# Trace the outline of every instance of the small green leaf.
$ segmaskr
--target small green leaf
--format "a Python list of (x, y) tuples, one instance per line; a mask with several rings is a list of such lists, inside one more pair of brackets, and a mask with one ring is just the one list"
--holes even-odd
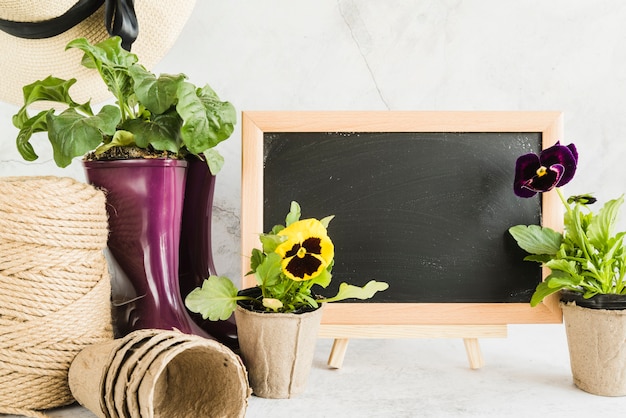
[(204, 319), (208, 319), (214, 321), (228, 319), (235, 310), (238, 290), (228, 278), (221, 276), (212, 276), (204, 280), (201, 288), (194, 289), (185, 299), (185, 304), (190, 311), (200, 313)]
[(130, 132), (122, 130), (117, 130), (112, 138), (108, 143), (98, 146), (94, 151), (96, 155), (100, 155), (112, 148), (118, 146), (128, 146), (134, 143), (134, 135)]
[(211, 174), (216, 175), (220, 172), (224, 164), (224, 158), (216, 149), (212, 148), (203, 152), (203, 154), (209, 167)]
[(570, 275), (577, 275), (578, 273), (576, 266), (576, 262), (568, 260), (562, 259), (554, 259), (547, 262), (546, 265), (548, 267), (553, 271), (561, 271), (566, 273)]
[(585, 248), (589, 243), (585, 233), (586, 230), (593, 217), (593, 213), (584, 214), (581, 210), (582, 205), (577, 204), (573, 206), (572, 211), (566, 211), (564, 218), (564, 224), (566, 232), (566, 237), (565, 239), (567, 243), (575, 248), (580, 249)]
[(559, 249), (563, 239), (561, 234), (549, 228), (536, 225), (519, 225), (509, 228), (509, 231), (522, 249), (532, 254), (548, 254), (553, 255), (557, 253)]
[(278, 311), (279, 309), (283, 307), (283, 303), (279, 300), (274, 298), (263, 298), (262, 301), (263, 306), (270, 309), (274, 311)]
[(551, 287), (544, 281), (539, 284), (536, 289), (531, 298), (530, 304), (533, 308), (543, 301), (544, 298), (552, 294), (561, 290), (561, 287)]
[(326, 228), (328, 228), (330, 221), (332, 221), (333, 218), (334, 220), (335, 215), (331, 215), (326, 217), (325, 217), (320, 220), (320, 223)]
[(287, 240), (287, 237), (283, 235), (267, 234), (261, 234), (259, 238), (262, 244), (263, 252), (268, 253), (274, 252), (277, 247), (283, 242)]
[(268, 286), (272, 286), (276, 284), (279, 278), (279, 275), (281, 271), (281, 263), (282, 259), (279, 254), (274, 253), (270, 253), (256, 269), (255, 276), (259, 285), (263, 287)]
[(332, 274), (329, 270), (328, 268), (323, 270), (322, 271), (319, 275), (312, 279), (310, 280), (315, 284), (321, 286), (322, 288), (326, 288), (331, 282), (332, 278)]
[(340, 284), (338, 292), (336, 296), (330, 298), (318, 300), (318, 302), (323, 303), (334, 302), (351, 298), (360, 299), (364, 300), (373, 297), (376, 292), (385, 290), (390, 286), (384, 282), (378, 282), (374, 280), (370, 280), (365, 286), (361, 287), (356, 286), (345, 283)]
[(265, 254), (257, 248), (252, 249), (250, 265), (251, 270), (248, 274), (255, 271), (265, 258)]
[(565, 287), (574, 287), (579, 285), (582, 281), (583, 277), (579, 275), (571, 275), (565, 272), (559, 271), (553, 271), (545, 280), (546, 285), (550, 288), (554, 288), (561, 289)]
[(297, 201), (292, 201), (290, 205), (290, 210), (286, 217), (285, 222), (285, 226), (289, 226), (294, 223), (300, 220), (301, 214), (301, 208)]
[(23, 158), (28, 161), (35, 161), (38, 157), (30, 143), (30, 139), (34, 133), (47, 131), (48, 129), (47, 122), (49, 114), (53, 114), (55, 110), (51, 110), (46, 111), (42, 111), (35, 116), (20, 124), (21, 128), (16, 139), (17, 148)]
[(174, 112), (161, 115), (157, 115), (150, 120), (136, 119), (128, 119), (120, 125), (120, 129), (123, 129), (133, 133), (135, 137), (135, 142), (138, 147), (146, 149), (150, 145), (156, 150), (166, 150), (174, 153), (178, 153), (181, 147), (181, 143), (179, 131), (181, 120)]
[(527, 261), (531, 261), (541, 263), (543, 264), (547, 262), (552, 259), (553, 255), (543, 254), (539, 255), (531, 254), (532, 255), (528, 255), (522, 260)]
[(275, 225), (272, 229), (271, 231), (271, 235), (276, 235), (286, 227), (283, 225)]
[(590, 242), (594, 247), (605, 250), (613, 231), (614, 227), (620, 207), (623, 203), (625, 197), (621, 196), (620, 198), (608, 201), (602, 208), (597, 215), (591, 218), (587, 231), (587, 236)]

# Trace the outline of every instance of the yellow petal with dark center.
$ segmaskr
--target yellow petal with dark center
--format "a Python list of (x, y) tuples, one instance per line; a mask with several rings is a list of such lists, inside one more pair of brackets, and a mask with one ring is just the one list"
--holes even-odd
[(321, 222), (315, 219), (306, 219), (295, 222), (278, 233), (288, 238), (276, 248), (275, 252), (283, 258), (282, 263), (282, 269), (284, 274), (288, 277), (294, 280), (308, 280), (313, 278), (320, 274), (330, 263), (334, 256), (334, 245), (328, 236), (327, 231)]

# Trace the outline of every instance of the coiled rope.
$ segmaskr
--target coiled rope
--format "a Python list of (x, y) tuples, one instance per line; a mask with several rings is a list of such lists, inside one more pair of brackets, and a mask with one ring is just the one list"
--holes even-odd
[(78, 352), (86, 346), (112, 339), (110, 300), (110, 283), (103, 251), (107, 241), (107, 220), (104, 194), (91, 186), (72, 179), (49, 176), (45, 177), (0, 177), (0, 413), (40, 417), (46, 416), (41, 410), (67, 405), (74, 402), (69, 388), (67, 376), (70, 364)]

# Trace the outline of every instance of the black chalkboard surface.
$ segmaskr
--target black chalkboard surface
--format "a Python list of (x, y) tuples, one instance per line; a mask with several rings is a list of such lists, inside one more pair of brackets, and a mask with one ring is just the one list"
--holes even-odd
[[(325, 307), (323, 325), (505, 324), (514, 323), (553, 323), (562, 321), (557, 299), (549, 297), (540, 307), (530, 308), (529, 301), (534, 288), (546, 274), (534, 263), (522, 261), (524, 255), (507, 232), (510, 226), (518, 224), (542, 224), (560, 230), (562, 218), (556, 197), (549, 193), (529, 199), (516, 198), (512, 190), (515, 161), (522, 153), (537, 152), (562, 138), (562, 115), (557, 112), (244, 112), (242, 139), (242, 271), (248, 271), (250, 250), (258, 245), (258, 234), (283, 221), (292, 200), (300, 202), (304, 218), (336, 215), (328, 230), (335, 245), (332, 294), (341, 281), (361, 285), (372, 279), (389, 282), (390, 288), (370, 300), (331, 304)], [(254, 285), (253, 278), (244, 278), (244, 287)]]
[(532, 292), (541, 279), (541, 271), (536, 264), (523, 261), (524, 255), (506, 229), (515, 224), (540, 224), (541, 198), (521, 199), (512, 193), (515, 160), (521, 154), (541, 151), (541, 135), (537, 133), (311, 133), (289, 132), (264, 134), (264, 231), (283, 221), (291, 200), (299, 201), (303, 209), (303, 218), (336, 215), (328, 230), (336, 248), (333, 284), (324, 295), (335, 294), (340, 281), (361, 285), (372, 279), (394, 284), (370, 302), (473, 302), (529, 302)]

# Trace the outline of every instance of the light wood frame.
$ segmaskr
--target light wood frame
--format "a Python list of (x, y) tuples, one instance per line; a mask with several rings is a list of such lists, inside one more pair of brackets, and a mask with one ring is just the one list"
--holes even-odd
[[(465, 111), (459, 112), (385, 111), (247, 111), (242, 113), (242, 270), (244, 274), (249, 270), (249, 255), (253, 247), (259, 247), (258, 235), (263, 232), (263, 139), (265, 133), (280, 132), (529, 132), (541, 134), (544, 148), (562, 139), (563, 131), (562, 112), (483, 112)], [(441, 324), (449, 337), (505, 337), (507, 324), (532, 323), (559, 323), (563, 320), (557, 296), (553, 294), (537, 307), (531, 308), (528, 303), (334, 303), (325, 306), (320, 336), (334, 338), (430, 337), (442, 333)], [(542, 225), (562, 231), (562, 209), (556, 193), (550, 191), (542, 196)], [(243, 281), (243, 288), (255, 285), (254, 278), (246, 277)], [(549, 273), (544, 267), (543, 278)]]

